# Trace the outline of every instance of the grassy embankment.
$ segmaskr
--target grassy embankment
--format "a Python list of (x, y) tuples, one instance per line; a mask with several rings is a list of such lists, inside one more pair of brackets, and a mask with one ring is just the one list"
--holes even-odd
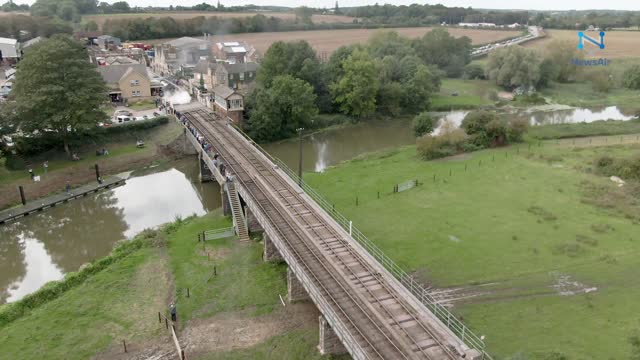
[[(100, 167), (103, 177), (121, 172), (136, 169), (164, 159), (158, 148), (168, 144), (181, 134), (181, 127), (171, 120), (167, 124), (148, 129), (121, 132), (96, 139), (74, 150), (80, 155), (81, 161), (70, 161), (63, 152), (55, 150), (25, 160), (37, 175), (41, 176), (41, 182), (31, 182), (27, 170), (9, 170), (5, 165), (5, 159), (0, 159), (0, 209), (19, 203), (20, 199), (15, 189), (19, 185), (23, 185), (29, 200), (57, 192), (62, 191), (67, 180), (74, 186), (83, 184), (95, 179), (93, 165), (97, 163)], [(109, 150), (109, 156), (96, 156), (95, 151), (104, 148)], [(136, 139), (143, 139), (146, 146), (142, 149), (135, 147)], [(49, 172), (45, 175), (42, 165), (45, 159), (49, 161)]]
[[(594, 158), (602, 155), (627, 156), (640, 150), (639, 144), (599, 147), (592, 144), (614, 144), (620, 137), (610, 137), (607, 142), (600, 139), (582, 148), (573, 148), (573, 142), (544, 143), (542, 147), (521, 145), (520, 150), (509, 148), (481, 151), (453, 159), (427, 162), (418, 159), (413, 146), (394, 151), (370, 155), (329, 169), (321, 174), (305, 174), (307, 181), (322, 193), (390, 256), (422, 280), (437, 288), (460, 288), (452, 295), (463, 297), (454, 309), (477, 333), (486, 335), (489, 350), (501, 359), (521, 353), (528, 359), (544, 359), (554, 351), (565, 354), (571, 359), (622, 359), (629, 356), (630, 350), (627, 340), (632, 331), (640, 327), (640, 305), (634, 299), (640, 296), (640, 281), (636, 274), (640, 261), (636, 255), (640, 250), (637, 224), (640, 220), (636, 196), (603, 177), (588, 173)], [(417, 178), (423, 185), (405, 192), (392, 194), (394, 184)]]
[[(115, 358), (122, 353), (122, 339), (126, 339), (131, 356), (156, 348), (171, 351), (166, 345), (169, 340), (167, 330), (157, 322), (157, 311), (166, 311), (169, 301), (176, 300), (178, 309), (180, 342), (190, 343), (189, 359), (321, 359), (316, 349), (318, 332), (314, 313), (308, 305), (282, 307), (278, 295), (286, 295), (285, 265), (263, 263), (261, 256), (262, 245), (256, 242), (240, 243), (234, 238), (210, 241), (204, 246), (196, 241), (198, 232), (232, 225), (229, 219), (213, 213), (199, 218), (192, 218), (167, 225), (158, 232), (151, 232), (154, 246), (145, 246), (136, 250), (53, 299), (36, 307), (17, 319), (0, 326), (0, 346), (6, 354), (20, 354), (21, 358), (49, 358), (86, 359), (97, 355), (101, 358)], [(186, 298), (186, 288), (190, 288), (190, 297)], [(213, 277), (214, 265), (217, 273)]]

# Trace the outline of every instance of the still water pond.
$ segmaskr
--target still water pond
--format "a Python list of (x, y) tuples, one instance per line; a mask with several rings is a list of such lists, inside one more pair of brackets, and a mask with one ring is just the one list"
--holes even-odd
[(48, 281), (60, 279), (65, 273), (78, 270), (81, 265), (108, 254), (118, 240), (132, 237), (141, 230), (174, 220), (176, 216), (201, 215), (220, 206), (219, 189), (215, 183), (199, 184), (197, 162), (191, 159), (172, 163), (169, 168), (158, 169), (147, 175), (131, 177), (124, 186), (64, 204), (0, 227), (0, 303), (15, 301), (36, 290)]

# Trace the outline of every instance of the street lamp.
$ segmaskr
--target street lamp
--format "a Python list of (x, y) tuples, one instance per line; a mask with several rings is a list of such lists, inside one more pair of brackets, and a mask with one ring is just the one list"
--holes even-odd
[(299, 159), (298, 178), (298, 184), (301, 188), (302, 186), (302, 131), (305, 129), (301, 127), (296, 129), (299, 135)]

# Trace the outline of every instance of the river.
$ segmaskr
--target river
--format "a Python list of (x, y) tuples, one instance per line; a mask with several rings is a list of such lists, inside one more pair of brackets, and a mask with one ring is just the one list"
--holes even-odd
[[(214, 183), (199, 183), (198, 178), (197, 160), (191, 158), (174, 162), (162, 168), (148, 169), (130, 178), (124, 186), (71, 202), (22, 219), (2, 227), (0, 241), (0, 303), (14, 301), (37, 289), (48, 281), (60, 279), (68, 272), (75, 271), (83, 264), (108, 254), (117, 240), (131, 237), (141, 230), (174, 220), (176, 216), (200, 215), (220, 207), (219, 187)], [(376, 121), (330, 129), (302, 137), (303, 171), (322, 172), (328, 167), (368, 152), (412, 144), (415, 140), (408, 120)], [(614, 107), (597, 110), (583, 109), (566, 109), (549, 111), (538, 109), (507, 114), (528, 119), (531, 124), (591, 121), (603, 119), (630, 120), (631, 116)], [(268, 152), (281, 159), (293, 169), (298, 168), (298, 138), (264, 145)], [(436, 115), (458, 126), (466, 114), (463, 110)]]
[(21, 219), (3, 226), (0, 241), (0, 303), (15, 301), (36, 290), (48, 281), (61, 279), (65, 273), (78, 270), (81, 265), (108, 254), (118, 240), (132, 237), (141, 230), (174, 220), (176, 216), (186, 217), (195, 214), (200, 215), (220, 207), (219, 187), (214, 182), (201, 184), (198, 180), (198, 167), (196, 159), (186, 159), (171, 163), (168, 167), (145, 169), (144, 174), (132, 176), (123, 186), (70, 202)]

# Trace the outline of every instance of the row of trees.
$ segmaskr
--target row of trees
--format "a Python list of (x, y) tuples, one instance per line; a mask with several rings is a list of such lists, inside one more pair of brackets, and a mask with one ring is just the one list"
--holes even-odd
[(636, 27), (640, 28), (640, 12), (636, 11), (567, 11), (569, 12), (550, 13), (540, 12), (531, 18), (531, 23), (547, 28), (584, 30), (591, 25), (604, 29), (613, 28), (625, 28)]
[(376, 4), (371, 6), (364, 6), (347, 9), (346, 15), (367, 19), (367, 21), (385, 24), (404, 25), (429, 24), (438, 24), (442, 23), (455, 24), (462, 22), (491, 22), (500, 25), (517, 23), (526, 23), (529, 17), (528, 11), (496, 11), (484, 12), (470, 8), (458, 7), (448, 7), (441, 5), (428, 5), (412, 4), (408, 6), (404, 5), (395, 6), (390, 4), (380, 5)]
[[(424, 111), (429, 108), (433, 94), (439, 91), (441, 76), (459, 76), (470, 60), (469, 55), (471, 44), (469, 38), (454, 38), (444, 29), (437, 29), (418, 39), (409, 39), (392, 32), (378, 32), (366, 44), (341, 47), (334, 52), (327, 63), (321, 63), (310, 45), (304, 41), (286, 43), (277, 41), (267, 50), (258, 72), (257, 87), (247, 99), (248, 114), (247, 129), (257, 140), (274, 140), (291, 136), (296, 128), (311, 126), (310, 121), (316, 113), (340, 113), (357, 120), (367, 118), (376, 113), (393, 116)], [(294, 111), (275, 99), (275, 95), (280, 96), (287, 94), (287, 106), (295, 106), (305, 110)], [(283, 117), (282, 114), (301, 114), (294, 117)]]
[(69, 23), (56, 18), (51, 18), (37, 17), (22, 15), (12, 15), (3, 16), (0, 22), (0, 37), (10, 37), (22, 41), (39, 36), (48, 37), (54, 34), (64, 33), (71, 34), (73, 30)]

